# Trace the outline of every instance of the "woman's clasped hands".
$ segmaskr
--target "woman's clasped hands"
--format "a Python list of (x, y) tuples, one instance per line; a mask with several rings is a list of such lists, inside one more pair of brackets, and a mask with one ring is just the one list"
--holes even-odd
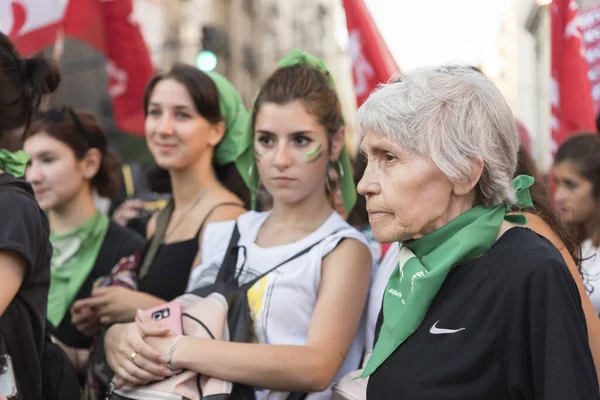
[(158, 381), (175, 374), (167, 366), (169, 348), (173, 345), (178, 335), (154, 321), (139, 309), (136, 315), (136, 322), (131, 323), (114, 325), (107, 331), (104, 341), (106, 356), (109, 365), (116, 374), (116, 388), (127, 384), (141, 386), (153, 381)]

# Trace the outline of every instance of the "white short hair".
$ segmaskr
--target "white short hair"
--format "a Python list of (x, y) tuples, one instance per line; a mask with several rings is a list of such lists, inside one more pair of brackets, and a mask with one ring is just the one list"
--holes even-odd
[(363, 135), (367, 132), (383, 135), (397, 142), (403, 147), (420, 155), (430, 157), (440, 170), (453, 182), (468, 180), (473, 176), (473, 160), (480, 158), (484, 160), (484, 170), (476, 187), (477, 203), (489, 207), (504, 203), (515, 204), (515, 195), (511, 184), (517, 165), (517, 156), (520, 142), (514, 116), (499, 90), (482, 74), (466, 66), (448, 65), (439, 67), (416, 69), (405, 73), (395, 82), (384, 85), (374, 91), (357, 112), (357, 124), (359, 132)]

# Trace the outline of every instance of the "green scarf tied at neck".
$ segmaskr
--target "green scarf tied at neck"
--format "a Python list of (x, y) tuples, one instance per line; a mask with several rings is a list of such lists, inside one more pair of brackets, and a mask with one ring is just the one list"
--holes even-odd
[(23, 177), (25, 173), (25, 170), (30, 158), (25, 152), (21, 151), (14, 152), (10, 152), (4, 149), (0, 149), (0, 169), (13, 176), (17, 178)]
[(51, 278), (47, 310), (47, 318), (54, 327), (58, 327), (93, 268), (100, 249), (109, 226), (109, 219), (97, 210), (94, 215), (75, 230), (65, 234), (50, 234), (50, 241), (53, 247), (53, 252), (51, 260)]
[[(491, 248), (495, 241), (501, 224), (504, 220), (519, 225), (525, 225), (527, 221), (522, 214), (506, 215), (512, 210), (508, 204), (490, 208), (477, 206), (467, 211), (440, 228), (421, 238), (403, 243), (400, 250), (398, 267), (393, 272), (389, 279), (383, 299), (383, 323), (371, 356), (361, 377), (368, 377), (420, 326), (430, 305), (450, 272), (455, 266), (468, 262), (481, 256)], [(516, 192), (517, 204), (518, 208), (533, 207), (529, 190), (534, 181), (533, 177), (522, 175), (513, 180), (513, 187)]]
[(223, 76), (213, 71), (205, 73), (211, 78), (215, 84), (219, 93), (220, 111), (226, 125), (226, 131), (223, 138), (217, 147), (214, 154), (214, 160), (217, 165), (225, 165), (236, 161), (247, 146), (252, 144), (251, 139), (247, 137), (247, 130), (249, 114), (245, 107), (241, 97), (239, 93), (231, 83)]
[[(350, 158), (344, 145), (338, 161), (332, 165), (336, 170), (340, 179), (340, 185), (344, 206), (346, 213), (350, 213), (356, 201), (356, 189), (353, 177)], [(252, 140), (253, 134), (251, 126), (251, 118), (249, 118), (249, 122), (247, 130), (247, 142), (244, 150), (240, 157), (236, 162), (239, 171), (246, 184), (250, 188), (257, 188), (259, 184), (259, 178), (255, 167), (251, 176), (250, 172), (251, 166), (255, 165), (255, 158)], [(319, 70), (326, 76), (332, 89), (336, 90), (334, 81), (324, 62), (320, 59), (312, 55), (298, 49), (294, 49), (278, 62), (278, 68), (288, 67), (301, 64), (306, 65)], [(255, 208), (256, 202), (256, 192), (251, 190), (252, 198), (252, 208)], [(258, 99), (258, 92), (254, 99)], [(343, 171), (339, 171), (340, 165)], [(344, 120), (342, 115), (342, 125)]]

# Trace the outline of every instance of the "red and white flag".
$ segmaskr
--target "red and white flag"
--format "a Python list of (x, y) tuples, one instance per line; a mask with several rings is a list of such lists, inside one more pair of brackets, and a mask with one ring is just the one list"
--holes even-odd
[(0, 31), (8, 35), (18, 49), (22, 56), (30, 56), (53, 44), (61, 27), (65, 11), (65, 7), (60, 0), (0, 0)]
[(148, 50), (139, 26), (133, 17), (133, 0), (71, 0), (65, 16), (65, 36), (73, 37), (86, 43), (104, 54), (107, 60), (107, 72), (109, 80), (108, 91), (112, 99), (114, 116), (117, 126), (122, 130), (129, 133), (140, 135), (144, 135), (144, 123), (143, 96), (146, 85), (154, 73), (153, 67)]
[(133, 17), (133, 0), (71, 0), (70, 4), (65, 17), (65, 35), (75, 38), (92, 46), (104, 54), (107, 60), (107, 72), (109, 80), (108, 92), (112, 99), (114, 117), (118, 127), (125, 132), (140, 135), (144, 135), (144, 123), (143, 96), (146, 85), (153, 75), (154, 70), (148, 49), (144, 40), (139, 26)]
[(363, 0), (342, 0), (346, 16), (346, 20), (349, 37), (349, 52), (352, 63), (355, 93), (357, 97), (357, 106), (361, 105), (376, 86), (380, 83), (385, 83), (393, 76), (399, 74), (400, 70), (383, 39)]
[(133, 18), (133, 0), (71, 0), (67, 2), (60, 0), (0, 0), (0, 31), (7, 34), (23, 56), (30, 56), (54, 44), (61, 30), (65, 36), (77, 39), (93, 47), (106, 57), (109, 83), (108, 91), (112, 98), (114, 115), (117, 126), (125, 132), (143, 135), (144, 131), (143, 93), (146, 85), (154, 73), (153, 65), (139, 26)]
[(576, 0), (553, 0), (551, 8), (551, 48), (552, 52), (551, 63), (551, 111), (552, 151), (553, 155), (561, 144), (571, 135), (583, 131), (595, 131), (595, 122), (594, 109), (588, 76), (588, 67), (584, 54), (577, 4)]

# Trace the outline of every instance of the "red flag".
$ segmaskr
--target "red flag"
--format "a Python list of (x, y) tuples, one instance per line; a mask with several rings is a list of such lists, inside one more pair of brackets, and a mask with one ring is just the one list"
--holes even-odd
[(154, 73), (150, 56), (142, 35), (140, 28), (133, 18), (133, 7), (132, 0), (107, 1), (95, 0), (71, 0), (64, 21), (65, 35), (76, 38), (92, 46), (104, 54), (107, 59), (107, 70), (109, 81), (108, 91), (113, 101), (113, 113), (118, 127), (126, 132), (140, 135), (144, 135), (144, 119), (143, 100), (144, 88)]
[(7, 34), (21, 54), (23, 56), (30, 56), (53, 44), (57, 37), (58, 32), (61, 26), (64, 13), (64, 7), (59, 0), (2, 0), (0, 3), (0, 32)]
[(132, 0), (102, 2), (102, 6), (106, 30), (106, 45), (107, 69), (109, 80), (109, 86), (108, 90), (113, 100), (114, 115), (120, 129), (143, 136), (145, 117), (143, 107), (143, 96), (146, 85), (153, 75), (154, 70), (148, 49), (144, 40), (139, 26), (132, 17), (133, 9)]
[(552, 154), (554, 154), (563, 141), (573, 134), (582, 131), (595, 131), (595, 123), (594, 110), (588, 76), (588, 68), (584, 54), (576, 0), (554, 0), (551, 9), (551, 47), (552, 51), (551, 66), (552, 71), (551, 90), (551, 104), (552, 116), (551, 120), (552, 140)]
[(372, 90), (380, 83), (386, 82), (393, 76), (400, 73), (399, 69), (377, 28), (363, 0), (342, 0), (346, 16), (346, 20), (349, 37), (349, 51), (352, 62), (353, 75), (358, 107), (364, 102)]
[(64, 22), (63, 23), (65, 36), (69, 36), (85, 43), (94, 48), (101, 53), (105, 53), (106, 48), (105, 25), (102, 11), (102, 7), (99, 0), (69, 0), (69, 4), (65, 14)]

